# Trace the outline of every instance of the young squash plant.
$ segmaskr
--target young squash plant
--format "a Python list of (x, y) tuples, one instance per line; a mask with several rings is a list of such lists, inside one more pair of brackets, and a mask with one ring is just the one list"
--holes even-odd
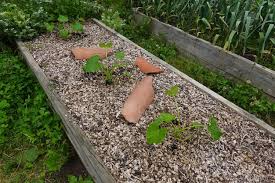
[[(65, 40), (69, 39), (72, 35), (73, 34), (82, 34), (84, 31), (84, 27), (82, 23), (84, 20), (80, 18), (80, 19), (70, 24), (69, 23), (69, 19), (67, 16), (59, 15), (58, 19), (56, 20), (58, 21), (57, 26), (58, 34), (60, 38)], [(43, 25), (45, 25), (45, 29), (48, 30), (46, 31), (51, 33), (53, 32), (55, 28), (55, 24), (53, 22), (49, 23), (47, 22)]]
[(218, 125), (217, 119), (213, 116), (209, 118), (208, 125), (204, 125), (198, 122), (193, 122), (189, 124), (181, 122), (180, 113), (177, 101), (176, 102), (176, 97), (180, 90), (180, 88), (176, 85), (165, 91), (165, 94), (173, 99), (176, 107), (176, 115), (169, 113), (162, 113), (152, 122), (149, 125), (146, 132), (146, 139), (148, 144), (158, 144), (163, 142), (168, 134), (170, 132), (174, 138), (180, 141), (184, 141), (192, 137), (193, 132), (194, 132), (199, 129), (207, 129), (211, 137), (214, 141), (219, 140), (222, 135), (222, 133)]
[[(106, 84), (112, 84), (113, 82), (114, 72), (118, 69), (122, 68), (127, 65), (123, 62), (125, 57), (125, 53), (122, 51), (118, 51), (120, 52), (116, 52), (115, 55), (116, 60), (114, 64), (110, 65), (106, 64), (103, 63), (98, 55), (96, 55), (90, 58), (83, 67), (84, 72), (87, 73), (95, 73), (99, 72), (103, 74), (102, 75), (104, 79)], [(108, 53), (108, 49), (112, 48), (112, 43), (110, 42), (106, 42), (108, 43), (100, 43), (99, 45), (100, 47), (105, 49), (106, 57), (107, 59)]]

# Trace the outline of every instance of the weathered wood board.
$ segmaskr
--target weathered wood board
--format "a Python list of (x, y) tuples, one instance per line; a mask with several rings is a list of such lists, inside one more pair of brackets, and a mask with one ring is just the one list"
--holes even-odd
[[(191, 35), (175, 27), (165, 23), (161, 22), (155, 18), (151, 18), (151, 31), (157, 35), (161, 34), (169, 42), (175, 44), (178, 50), (182, 55), (186, 55), (191, 56), (196, 58), (203, 64), (207, 67), (212, 68), (221, 72), (227, 74), (245, 82), (249, 82), (256, 87), (263, 90), (266, 94), (270, 95), (275, 100), (275, 71), (269, 69), (261, 65), (255, 63), (245, 58), (231, 52), (227, 51), (204, 40)], [(135, 19), (137, 23), (142, 22), (144, 18), (148, 18), (147, 16), (135, 10)]]
[(101, 160), (97, 155), (92, 144), (88, 140), (79, 127), (73, 124), (73, 120), (72, 116), (68, 113), (65, 105), (61, 101), (55, 92), (50, 88), (50, 82), (42, 70), (32, 56), (28, 50), (21, 41), (17, 41), (17, 45), (20, 51), (26, 62), (32, 71), (35, 75), (48, 97), (54, 109), (61, 118), (64, 126), (65, 131), (69, 139), (73, 145), (77, 153), (82, 161), (88, 172), (93, 178), (96, 183), (112, 183), (116, 181), (109, 172), (109, 171), (104, 165)]

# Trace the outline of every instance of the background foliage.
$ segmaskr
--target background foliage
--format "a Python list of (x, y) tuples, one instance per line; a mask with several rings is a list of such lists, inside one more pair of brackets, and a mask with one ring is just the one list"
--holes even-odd
[[(19, 57), (14, 55), (8, 48), (2, 49), (6, 51), (0, 51), (0, 109), (0, 172), (5, 172), (7, 177), (11, 178), (10, 182), (18, 180), (26, 181), (30, 178), (28, 172), (33, 172), (33, 178), (42, 179), (44, 178), (46, 172), (56, 171), (59, 170), (66, 160), (68, 156), (68, 143), (61, 125), (61, 121), (57, 115), (53, 113), (48, 105), (47, 98), (43, 91), (40, 87), (38, 83), (34, 78), (31, 72)], [(14, 178), (12, 175), (17, 172), (21, 172), (22, 174), (17, 174)], [(19, 170), (27, 170), (22, 172)]]
[(140, 7), (139, 9), (148, 15), (155, 17), (163, 21), (178, 27), (196, 36), (207, 40), (212, 43), (254, 60), (254, 58), (249, 54), (256, 55), (256, 61), (266, 66), (275, 70), (275, 25), (275, 0), (245, 0), (243, 1), (237, 0), (158, 0), (134, 0), (133, 2), (135, 7)]

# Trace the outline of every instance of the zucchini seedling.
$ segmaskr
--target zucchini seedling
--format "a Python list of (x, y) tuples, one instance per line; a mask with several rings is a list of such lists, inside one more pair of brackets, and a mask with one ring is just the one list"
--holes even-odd
[(146, 139), (148, 144), (158, 144), (164, 141), (168, 133), (171, 132), (173, 137), (178, 140), (180, 141), (184, 141), (192, 137), (193, 136), (193, 132), (197, 130), (197, 129), (201, 129), (206, 128), (214, 141), (219, 140), (222, 135), (222, 133), (219, 127), (218, 126), (217, 119), (213, 116), (209, 117), (209, 121), (207, 126), (202, 124), (198, 122), (193, 122), (189, 124), (185, 123), (183, 123), (181, 119), (180, 112), (176, 98), (180, 90), (180, 88), (176, 85), (165, 91), (165, 93), (167, 96), (172, 98), (175, 104), (176, 108), (176, 115), (169, 113), (162, 113), (152, 122), (151, 122), (147, 128), (146, 135)]
[[(106, 84), (112, 84), (113, 82), (113, 76), (115, 71), (120, 68), (122, 68), (126, 65), (123, 62), (123, 61), (125, 57), (125, 53), (121, 51), (117, 52), (115, 54), (116, 62), (111, 65), (105, 64), (102, 62), (101, 61), (99, 56), (97, 55), (90, 58), (86, 63), (83, 68), (84, 72), (88, 73), (92, 73), (101, 72), (105, 81)], [(108, 49), (112, 47), (112, 43), (110, 42), (106, 43), (101, 43), (100, 46), (101, 48), (105, 48), (106, 57), (107, 59)]]
[(58, 20), (59, 23), (58, 28), (58, 33), (59, 37), (65, 40), (69, 38), (70, 36), (70, 30), (65, 27), (65, 25), (69, 20), (67, 16), (59, 15)]

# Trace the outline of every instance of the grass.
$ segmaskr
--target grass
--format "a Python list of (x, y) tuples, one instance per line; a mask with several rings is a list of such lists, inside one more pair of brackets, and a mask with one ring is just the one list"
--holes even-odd
[(59, 171), (64, 164), (70, 159), (72, 148), (68, 141), (64, 132), (60, 118), (53, 112), (48, 104), (47, 97), (31, 72), (24, 62), (17, 54), (0, 42), (0, 131), (0, 182), (6, 183), (15, 182), (58, 182), (59, 178), (52, 175)]

